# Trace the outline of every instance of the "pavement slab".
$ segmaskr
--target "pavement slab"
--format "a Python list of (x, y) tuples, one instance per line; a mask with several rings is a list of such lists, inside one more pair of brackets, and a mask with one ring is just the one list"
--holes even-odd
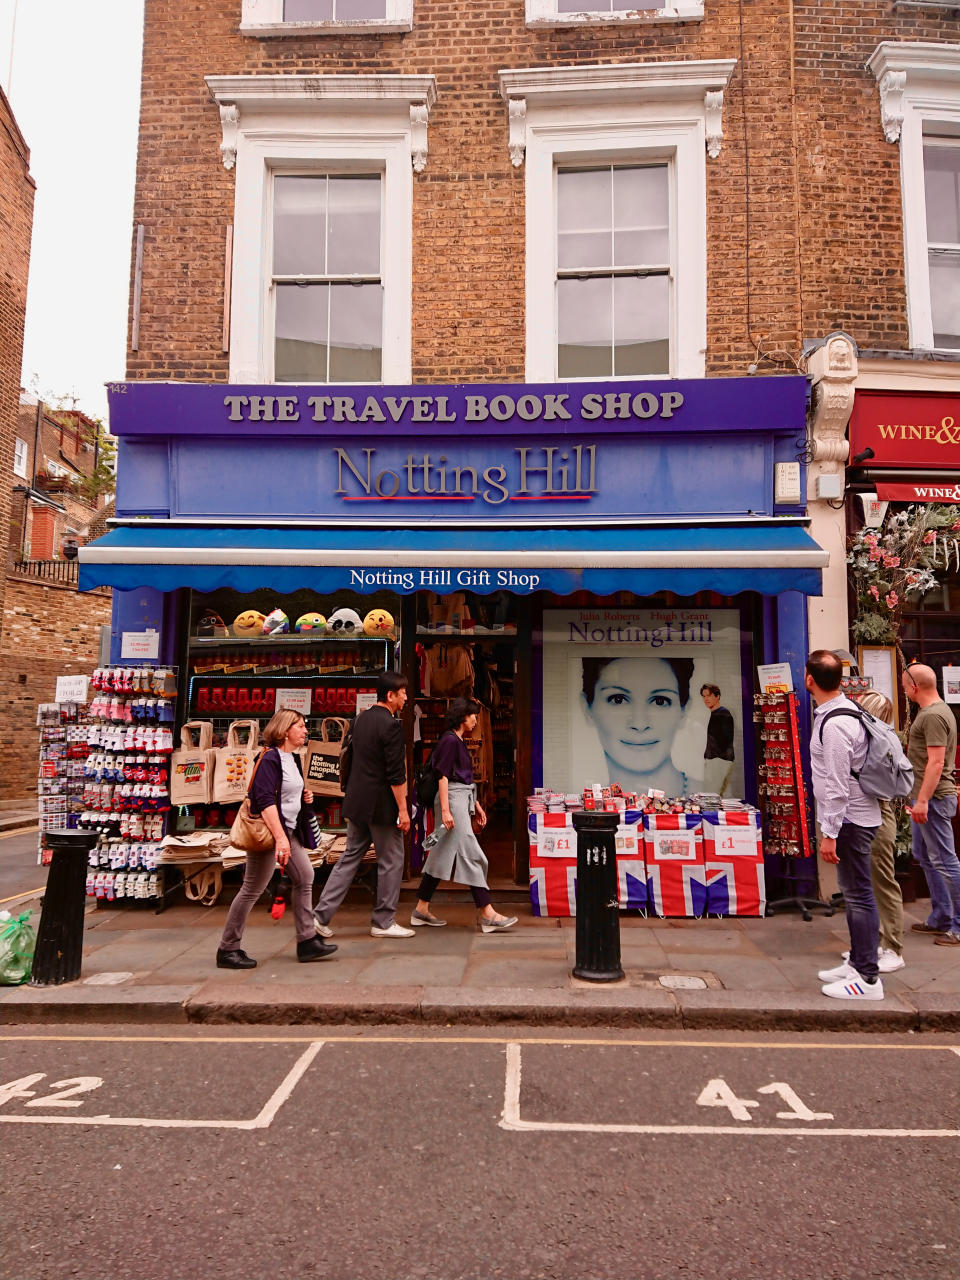
[[(90, 910), (87, 916), (82, 978), (129, 973), (115, 985), (91, 986), (78, 982), (54, 988), (0, 988), (0, 1021), (180, 1021), (282, 1024), (378, 1021), (476, 1023), (491, 1019), (539, 1025), (632, 1025), (745, 1029), (960, 1029), (960, 954), (909, 931), (914, 909), (905, 912), (905, 969), (885, 978), (886, 1000), (868, 1005), (832, 1001), (821, 995), (816, 970), (836, 965), (848, 940), (843, 915), (804, 922), (793, 912), (766, 919), (658, 920), (629, 915), (621, 919), (620, 940), (625, 981), (612, 985), (577, 982), (570, 976), (576, 957), (576, 920), (533, 918), (527, 904), (510, 903), (521, 922), (506, 935), (482, 935), (476, 928), (472, 904), (444, 901), (439, 894), (435, 910), (450, 922), (445, 929), (419, 929), (410, 940), (374, 940), (369, 933), (369, 900), (348, 901), (333, 920), (337, 955), (319, 964), (298, 965), (291, 912), (274, 922), (263, 903), (255, 909), (244, 936), (244, 948), (259, 962), (257, 969), (235, 972), (215, 969), (215, 953), (228, 908), (177, 904), (159, 915), (135, 905)], [(701, 976), (706, 990), (666, 990), (660, 977)]]

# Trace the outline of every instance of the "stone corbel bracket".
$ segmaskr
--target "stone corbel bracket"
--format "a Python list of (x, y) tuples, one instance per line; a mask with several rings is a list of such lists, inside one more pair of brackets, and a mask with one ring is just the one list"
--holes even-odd
[(223, 165), (228, 171), (234, 169), (236, 162), (239, 127), (239, 109), (235, 103), (221, 103), (219, 109), (222, 133), (222, 140), (219, 148)]
[(531, 116), (538, 122), (562, 117), (569, 109), (607, 105), (615, 112), (647, 103), (664, 104), (668, 110), (676, 109), (702, 121), (707, 151), (712, 158), (719, 156), (723, 139), (722, 118), (724, 91), (735, 66), (735, 60), (690, 60), (682, 62), (668, 62), (504, 69), (499, 72), (500, 93), (507, 105), (509, 130), (508, 145), (511, 164), (518, 169), (524, 162)]
[(525, 154), (526, 136), (526, 98), (510, 98), (508, 104), (509, 134), (508, 142), (510, 159), (513, 166), (519, 168), (523, 163)]
[(411, 155), (413, 168), (416, 173), (422, 173), (426, 167), (428, 148), (428, 137), (427, 130), (429, 114), (429, 109), (426, 103), (411, 105), (410, 110), (411, 136)]
[(814, 462), (835, 464), (825, 470), (840, 472), (849, 454), (849, 444), (845, 434), (853, 408), (858, 370), (857, 347), (846, 333), (836, 332), (828, 337), (822, 346), (813, 351), (808, 360), (808, 372), (812, 380), (812, 400), (813, 408), (810, 424), (811, 457)]
[(907, 76), (906, 71), (887, 70), (882, 75), (878, 84), (881, 101), (881, 121), (886, 142), (897, 143), (900, 139), (905, 115), (904, 98)]
[(708, 155), (714, 159), (719, 156), (723, 139), (722, 116), (724, 97), (723, 89), (705, 92), (705, 126), (706, 144)]

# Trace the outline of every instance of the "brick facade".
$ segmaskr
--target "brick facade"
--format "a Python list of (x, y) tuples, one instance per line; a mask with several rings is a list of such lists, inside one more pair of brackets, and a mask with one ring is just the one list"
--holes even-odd
[(908, 349), (899, 146), (883, 139), (877, 82), (865, 63), (881, 41), (917, 41), (953, 43), (960, 41), (960, 9), (904, 9), (891, 0), (819, 0), (815, 3), (796, 3), (796, 69), (803, 276), (802, 287), (804, 336), (821, 336), (835, 329), (845, 329), (861, 348)]
[(110, 623), (111, 593), (103, 590), (81, 595), (74, 585), (63, 585), (9, 575), (5, 580), (5, 620), (0, 645), (0, 801), (36, 795), (37, 753), (36, 706), (54, 699), (57, 675), (90, 674), (99, 659), (100, 627)]
[(499, 68), (721, 58), (738, 61), (724, 98), (722, 154), (707, 162), (708, 238), (708, 375), (744, 374), (759, 344), (798, 356), (802, 340), (844, 327), (863, 346), (905, 347), (907, 341), (898, 152), (880, 131), (878, 87), (864, 64), (880, 39), (958, 40), (960, 27), (951, 11), (900, 9), (893, 0), (841, 0), (783, 5), (782, 0), (708, 0), (703, 22), (527, 30), (523, 0), (484, 0), (482, 6), (418, 0), (411, 33), (258, 39), (239, 35), (240, 1), (194, 4), (188, 18), (176, 0), (147, 0), (135, 221), (145, 228), (139, 352), (128, 353), (131, 378), (227, 380), (229, 359), (221, 350), (224, 236), (233, 218), (234, 177), (219, 162), (220, 120), (202, 78), (208, 74), (357, 73), (431, 73), (437, 78), (438, 99), (430, 118), (428, 167), (414, 181), (413, 376), (417, 381), (520, 380), (524, 377), (524, 174), (508, 160), (506, 111), (496, 80)]
[(12, 487), (6, 480), (12, 473), (18, 411), (27, 287), (32, 229), (35, 186), (29, 171), (29, 150), (19, 130), (6, 97), (0, 89), (0, 479), (0, 636), (2, 629), (7, 542), (12, 500)]

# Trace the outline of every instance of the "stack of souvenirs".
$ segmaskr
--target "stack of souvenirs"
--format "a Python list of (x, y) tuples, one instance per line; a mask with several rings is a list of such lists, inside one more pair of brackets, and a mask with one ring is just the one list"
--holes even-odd
[(746, 803), (706, 794), (671, 799), (662, 793), (626, 794), (615, 784), (609, 787), (589, 786), (584, 793), (558, 793), (543, 789), (528, 798), (528, 825), (530, 844), (530, 891), (535, 916), (571, 916), (576, 914), (577, 835), (572, 822), (574, 810), (605, 811), (619, 813), (616, 843), (620, 908), (666, 917), (717, 915), (763, 915), (766, 902), (763, 855), (758, 811)]
[(49, 860), (43, 833), (60, 827), (96, 832), (97, 840), (88, 857), (87, 895), (107, 902), (118, 898), (155, 899), (162, 894), (160, 865), (170, 803), (170, 766), (178, 672), (172, 667), (118, 666), (97, 668), (90, 682), (89, 702), (43, 704), (37, 712), (41, 734), (40, 793), (41, 859)]

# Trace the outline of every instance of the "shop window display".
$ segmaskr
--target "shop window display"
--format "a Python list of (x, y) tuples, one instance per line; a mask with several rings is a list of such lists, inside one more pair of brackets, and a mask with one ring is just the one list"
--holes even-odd
[[(338, 739), (357, 713), (375, 700), (374, 689), (378, 672), (394, 667), (399, 634), (399, 600), (388, 593), (364, 597), (345, 591), (325, 598), (307, 590), (282, 596), (266, 591), (243, 595), (227, 590), (207, 595), (192, 594), (186, 643), (187, 696), (181, 709), (181, 721), (211, 725), (211, 746), (225, 762), (244, 750), (275, 711), (287, 706), (304, 714), (311, 740)], [(212, 795), (208, 800), (176, 809), (175, 830), (228, 827), (234, 811), (216, 798), (225, 792), (214, 779)], [(339, 796), (321, 796), (315, 805), (322, 830), (341, 834), (344, 828)]]
[(589, 784), (614, 785), (629, 793), (687, 796), (703, 791), (734, 797), (744, 795), (742, 678), (740, 616), (736, 610), (667, 607), (651, 610), (597, 608), (544, 611), (543, 645), (544, 778), (564, 792), (578, 792)]

